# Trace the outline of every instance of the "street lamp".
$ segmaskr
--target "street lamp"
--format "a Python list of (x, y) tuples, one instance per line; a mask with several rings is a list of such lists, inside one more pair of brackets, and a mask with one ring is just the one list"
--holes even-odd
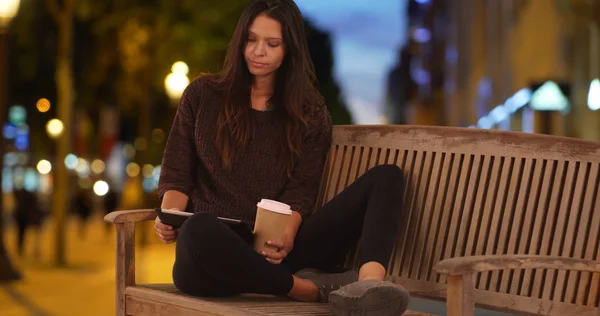
[(46, 130), (48, 134), (51, 138), (55, 139), (61, 136), (64, 130), (64, 125), (61, 120), (55, 119), (49, 120), (46, 126)]
[(187, 75), (189, 71), (187, 64), (181, 61), (178, 61), (173, 64), (171, 69), (171, 73), (166, 76), (165, 81), (165, 87), (168, 97), (173, 101), (172, 104), (177, 104), (177, 102), (181, 97), (185, 89), (188, 85), (190, 81)]
[(0, 28), (5, 29), (13, 18), (15, 17), (18, 10), (20, 4), (20, 0), (0, 0)]

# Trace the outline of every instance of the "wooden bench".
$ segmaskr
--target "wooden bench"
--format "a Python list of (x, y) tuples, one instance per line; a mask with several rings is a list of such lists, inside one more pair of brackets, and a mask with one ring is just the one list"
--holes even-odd
[[(389, 268), (390, 279), (403, 285), (416, 297), (447, 301), (447, 315), (473, 315), (474, 305), (497, 310), (523, 314), (546, 315), (600, 315), (598, 307), (600, 283), (600, 144), (576, 139), (522, 133), (443, 127), (391, 126), (336, 126), (317, 205), (328, 201), (368, 169), (380, 164), (396, 164), (404, 170), (407, 184), (405, 192), (397, 192), (406, 199), (400, 232)], [(295, 302), (282, 298), (249, 295), (221, 299), (193, 298), (177, 292), (172, 285), (135, 285), (134, 222), (154, 219), (155, 215), (152, 210), (116, 211), (104, 219), (117, 225), (116, 298), (117, 315), (330, 315), (327, 305)], [(348, 256), (348, 265), (354, 266), (353, 253)], [(406, 315), (429, 315), (408, 311)]]

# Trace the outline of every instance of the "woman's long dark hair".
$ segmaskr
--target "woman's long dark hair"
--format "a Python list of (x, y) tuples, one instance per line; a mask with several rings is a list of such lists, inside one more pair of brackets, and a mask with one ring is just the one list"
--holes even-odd
[(274, 92), (268, 103), (277, 114), (279, 147), (279, 152), (282, 164), (289, 176), (297, 158), (301, 153), (303, 132), (311, 122), (311, 111), (324, 104), (322, 97), (316, 88), (316, 80), (313, 63), (310, 57), (302, 16), (296, 4), (291, 0), (252, 0), (241, 15), (228, 48), (224, 66), (219, 75), (213, 77), (213, 82), (224, 93), (225, 101), (218, 117), (216, 144), (222, 158), (223, 164), (226, 169), (230, 168), (238, 153), (242, 152), (245, 144), (254, 132), (254, 126), (250, 99), (253, 76), (249, 71), (244, 56), (244, 52), (248, 36), (248, 28), (257, 16), (264, 13), (281, 24), (285, 54), (284, 59), (276, 74)]

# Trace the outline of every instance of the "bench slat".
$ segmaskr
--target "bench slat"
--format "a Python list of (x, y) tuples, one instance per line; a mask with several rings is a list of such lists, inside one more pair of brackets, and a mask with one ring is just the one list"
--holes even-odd
[[(583, 206), (584, 213), (588, 215), (585, 216), (592, 219), (586, 222), (582, 221), (586, 228), (578, 233), (578, 244), (577, 248), (584, 252), (583, 258), (589, 260), (600, 259), (594, 257), (594, 253), (598, 253), (598, 244), (594, 248), (589, 242), (589, 240), (595, 240), (600, 241), (600, 226), (593, 223), (600, 223), (600, 212), (594, 211), (600, 208), (600, 203), (598, 200), (598, 186), (600, 182), (600, 164), (592, 164), (587, 185)], [(596, 282), (592, 282), (592, 273), (582, 273), (579, 284), (580, 289), (590, 289), (586, 291), (579, 290), (577, 295), (576, 304), (584, 304), (591, 307), (598, 295), (598, 276), (594, 275)], [(596, 206), (592, 205), (596, 200)]]
[[(180, 293), (172, 284), (152, 284), (150, 285), (140, 285), (133, 287), (128, 287), (126, 291), (128, 297), (127, 304), (127, 313), (133, 315), (216, 315), (239, 316), (245, 315), (252, 316), (303, 316), (307, 315), (316, 316), (333, 316), (327, 304), (298, 302), (282, 297), (267, 295), (254, 295), (250, 294), (226, 298), (197, 298)], [(402, 316), (435, 316), (434, 314), (412, 311), (408, 311)]]

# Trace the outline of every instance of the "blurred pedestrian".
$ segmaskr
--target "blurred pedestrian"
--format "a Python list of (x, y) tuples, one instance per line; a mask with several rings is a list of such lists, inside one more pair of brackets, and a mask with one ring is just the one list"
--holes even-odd
[(87, 191), (82, 189), (78, 189), (73, 202), (73, 210), (77, 215), (79, 219), (79, 233), (80, 237), (84, 237), (88, 220), (92, 212), (92, 203), (90, 195)]
[(13, 216), (17, 225), (17, 251), (20, 256), (24, 256), (25, 240), (27, 231), (30, 226), (40, 229), (42, 218), (42, 211), (38, 202), (37, 196), (32, 192), (30, 192), (22, 188), (21, 188), (14, 191), (15, 202), (16, 204)]
[[(119, 198), (117, 194), (111, 186), (111, 188), (104, 197), (104, 207), (105, 215), (117, 210), (118, 202)], [(113, 226), (109, 223), (105, 223), (105, 228), (107, 233), (110, 232), (110, 227)]]

